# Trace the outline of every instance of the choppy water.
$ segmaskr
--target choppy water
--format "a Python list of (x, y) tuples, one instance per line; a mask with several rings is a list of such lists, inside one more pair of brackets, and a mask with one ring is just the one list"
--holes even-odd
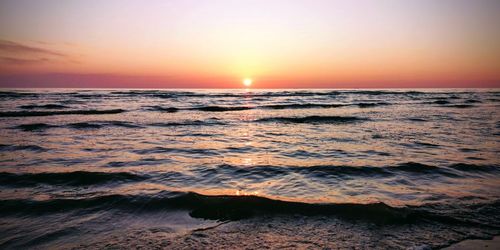
[(166, 247), (170, 248), (231, 247), (362, 247), (375, 248), (442, 247), (467, 238), (487, 238), (500, 233), (500, 92), (496, 90), (431, 90), (185, 90), (2, 90), (0, 94), (0, 248), (36, 247), (49, 248)]

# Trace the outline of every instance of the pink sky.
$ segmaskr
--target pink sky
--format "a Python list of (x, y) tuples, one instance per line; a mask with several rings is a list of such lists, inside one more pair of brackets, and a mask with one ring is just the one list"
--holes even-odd
[(53, 0), (8, 0), (0, 2), (0, 87), (169, 88), (240, 88), (242, 79), (253, 78), (255, 88), (373, 88), (438, 87), (500, 87), (500, 14), (500, 2), (492, 0), (467, 1), (463, 0), (422, 1), (370, 0), (338, 1), (330, 0), (276, 1), (254, 0), (229, 1), (219, 0), (180, 0), (166, 1), (112, 0), (108, 1), (88, 0), (57, 1)]

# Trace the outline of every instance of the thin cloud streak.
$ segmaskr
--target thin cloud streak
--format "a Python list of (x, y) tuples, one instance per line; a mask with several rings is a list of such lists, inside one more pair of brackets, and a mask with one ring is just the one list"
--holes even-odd
[(1, 63), (11, 64), (22, 65), (28, 65), (34, 64), (47, 63), (51, 61), (50, 59), (46, 58), (27, 59), (23, 58), (7, 57), (1, 57), (0, 60)]
[(53, 50), (31, 46), (26, 45), (10, 41), (4, 40), (0, 40), (0, 51), (12, 53), (34, 54), (40, 54), (45, 55), (63, 57), (68, 56), (64, 54)]
[[(16, 69), (32, 69), (33, 67), (46, 66), (52, 64), (80, 64), (81, 62), (79, 59), (72, 55), (49, 49), (38, 46), (28, 45), (18, 42), (0, 39), (0, 65), (4, 66), (4, 69), (0, 72), (10, 72), (5, 68)], [(46, 46), (58, 46), (58, 44), (52, 44), (47, 42), (37, 41), (38, 44), (43, 44)]]

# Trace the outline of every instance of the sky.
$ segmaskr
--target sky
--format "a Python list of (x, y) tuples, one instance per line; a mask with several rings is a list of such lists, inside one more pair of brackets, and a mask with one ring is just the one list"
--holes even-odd
[(500, 87), (500, 0), (419, 0), (414, 1), (392, 0), (224, 0), (64, 0), (0, 0), (0, 87), (167, 88), (242, 88), (242, 79), (253, 78), (253, 88), (359, 88)]

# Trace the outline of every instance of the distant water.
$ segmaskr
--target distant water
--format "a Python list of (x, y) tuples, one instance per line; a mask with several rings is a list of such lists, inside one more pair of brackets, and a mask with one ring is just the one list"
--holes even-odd
[(280, 247), (342, 248), (354, 246), (360, 248), (438, 248), (469, 238), (489, 238), (500, 233), (500, 92), (496, 90), (235, 90), (33, 90), (0, 90), (0, 248), (118, 248), (141, 247), (189, 248)]

